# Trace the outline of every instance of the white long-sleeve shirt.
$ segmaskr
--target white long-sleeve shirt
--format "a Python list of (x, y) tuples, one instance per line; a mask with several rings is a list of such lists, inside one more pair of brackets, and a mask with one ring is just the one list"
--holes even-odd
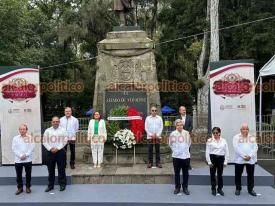
[(147, 139), (152, 139), (151, 134), (152, 136), (155, 132), (157, 136), (157, 138), (161, 139), (161, 135), (163, 128), (163, 121), (161, 117), (157, 115), (155, 117), (151, 116), (147, 116), (145, 122), (145, 130), (147, 134)]
[(43, 137), (43, 144), (48, 151), (49, 151), (53, 148), (60, 150), (67, 144), (68, 136), (67, 138), (67, 133), (64, 128), (59, 126), (59, 127), (55, 129), (56, 128), (51, 127), (45, 130)]
[[(257, 161), (257, 156), (258, 146), (256, 141), (256, 137), (255, 137), (250, 134), (249, 133), (247, 137), (243, 137), (241, 133), (236, 135), (233, 138), (233, 145), (235, 152), (235, 160), (234, 158), (235, 163), (240, 164), (255, 164)], [(250, 156), (252, 158), (248, 161), (244, 160), (245, 155), (246, 156)]]
[(227, 141), (223, 138), (221, 136), (219, 140), (217, 140), (213, 137), (209, 139), (208, 140), (206, 144), (206, 150), (205, 154), (206, 160), (209, 165), (212, 164), (210, 157), (210, 153), (211, 154), (222, 156), (226, 156), (225, 157), (224, 165), (226, 165), (228, 161), (229, 157), (229, 151)]
[(71, 115), (68, 119), (66, 116), (63, 116), (60, 120), (60, 126), (64, 128), (67, 132), (68, 136), (68, 140), (76, 140), (76, 133), (78, 132), (79, 128), (79, 123), (78, 119), (72, 116)]
[[(14, 152), (15, 156), (15, 163), (21, 163), (32, 162), (32, 156), (35, 146), (33, 140), (30, 135), (28, 135), (25, 137), (20, 136), (22, 135), (18, 135), (14, 137), (12, 143), (12, 151)], [(24, 155), (26, 155), (27, 158), (24, 160), (19, 159)]]
[(185, 159), (190, 158), (190, 154), (189, 149), (191, 145), (191, 139), (188, 131), (184, 130), (183, 129), (180, 133), (178, 130), (176, 130), (172, 132), (169, 137), (169, 145), (172, 151), (172, 157), (174, 158)]

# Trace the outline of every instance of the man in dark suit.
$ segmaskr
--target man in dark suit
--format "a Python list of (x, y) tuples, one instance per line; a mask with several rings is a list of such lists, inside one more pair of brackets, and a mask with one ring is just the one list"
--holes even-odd
[[(183, 123), (183, 128), (189, 132), (190, 134), (190, 136), (193, 128), (193, 120), (191, 116), (186, 114), (186, 110), (185, 106), (180, 106), (179, 109), (179, 114), (180, 115), (176, 116), (176, 120), (179, 119), (181, 119)], [(189, 168), (190, 170), (192, 169), (191, 164), (190, 164)]]
[(186, 114), (186, 108), (184, 106), (180, 106), (179, 109), (179, 115), (175, 117), (177, 118), (175, 119), (181, 119), (183, 121), (184, 129), (188, 131), (190, 133), (192, 132), (193, 126), (193, 120), (191, 116)]

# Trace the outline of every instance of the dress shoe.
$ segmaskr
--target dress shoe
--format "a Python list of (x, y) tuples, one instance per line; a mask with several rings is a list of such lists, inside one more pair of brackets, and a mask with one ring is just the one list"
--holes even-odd
[(212, 195), (215, 196), (216, 196), (216, 189), (212, 189)]
[(30, 187), (26, 187), (26, 193), (31, 193), (31, 191)]
[(253, 190), (248, 192), (251, 196), (257, 196), (256, 192)]
[(184, 187), (183, 192), (185, 195), (190, 195), (190, 193), (187, 188), (185, 188)]
[(66, 186), (60, 186), (60, 191), (64, 191), (66, 188)]
[(240, 190), (236, 190), (235, 193), (236, 196), (239, 196), (241, 191)]
[(179, 188), (175, 188), (174, 193), (175, 194), (179, 194), (180, 193), (180, 189)]
[(222, 189), (218, 189), (217, 192), (219, 194), (222, 196), (224, 196), (224, 193)]
[(19, 195), (20, 194), (23, 192), (23, 188), (18, 188), (18, 189), (15, 194), (15, 195)]
[(46, 192), (48, 192), (54, 189), (53, 187), (47, 187), (45, 191)]
[(148, 163), (147, 168), (152, 168), (152, 163)]
[(75, 169), (75, 168), (74, 164), (70, 164), (71, 169)]
[(156, 166), (159, 168), (162, 168), (162, 166), (159, 162)]

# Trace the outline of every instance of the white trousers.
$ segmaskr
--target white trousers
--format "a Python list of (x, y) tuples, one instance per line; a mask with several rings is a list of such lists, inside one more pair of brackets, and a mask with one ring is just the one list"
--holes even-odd
[(92, 155), (93, 162), (96, 166), (96, 164), (102, 164), (103, 160), (104, 144), (102, 143), (93, 143), (92, 145), (91, 143), (91, 147)]

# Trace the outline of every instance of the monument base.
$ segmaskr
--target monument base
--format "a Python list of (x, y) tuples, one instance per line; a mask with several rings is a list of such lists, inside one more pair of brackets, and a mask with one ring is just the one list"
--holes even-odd
[[(141, 164), (147, 164), (148, 160), (148, 145), (136, 145), (135, 148), (135, 154), (134, 153), (134, 148), (125, 150), (117, 150), (117, 156), (116, 154), (116, 150), (114, 146), (110, 144), (105, 144), (104, 149), (104, 158), (103, 162), (108, 165), (111, 164), (134, 164), (132, 163)], [(168, 145), (161, 145), (160, 148), (161, 162), (164, 163), (172, 162), (171, 151)], [(84, 149), (83, 158), (84, 162), (90, 164), (92, 163), (92, 157), (91, 150), (90, 146), (87, 145)]]
[(137, 31), (141, 30), (140, 26), (115, 26), (114, 28), (113, 26), (113, 31)]

